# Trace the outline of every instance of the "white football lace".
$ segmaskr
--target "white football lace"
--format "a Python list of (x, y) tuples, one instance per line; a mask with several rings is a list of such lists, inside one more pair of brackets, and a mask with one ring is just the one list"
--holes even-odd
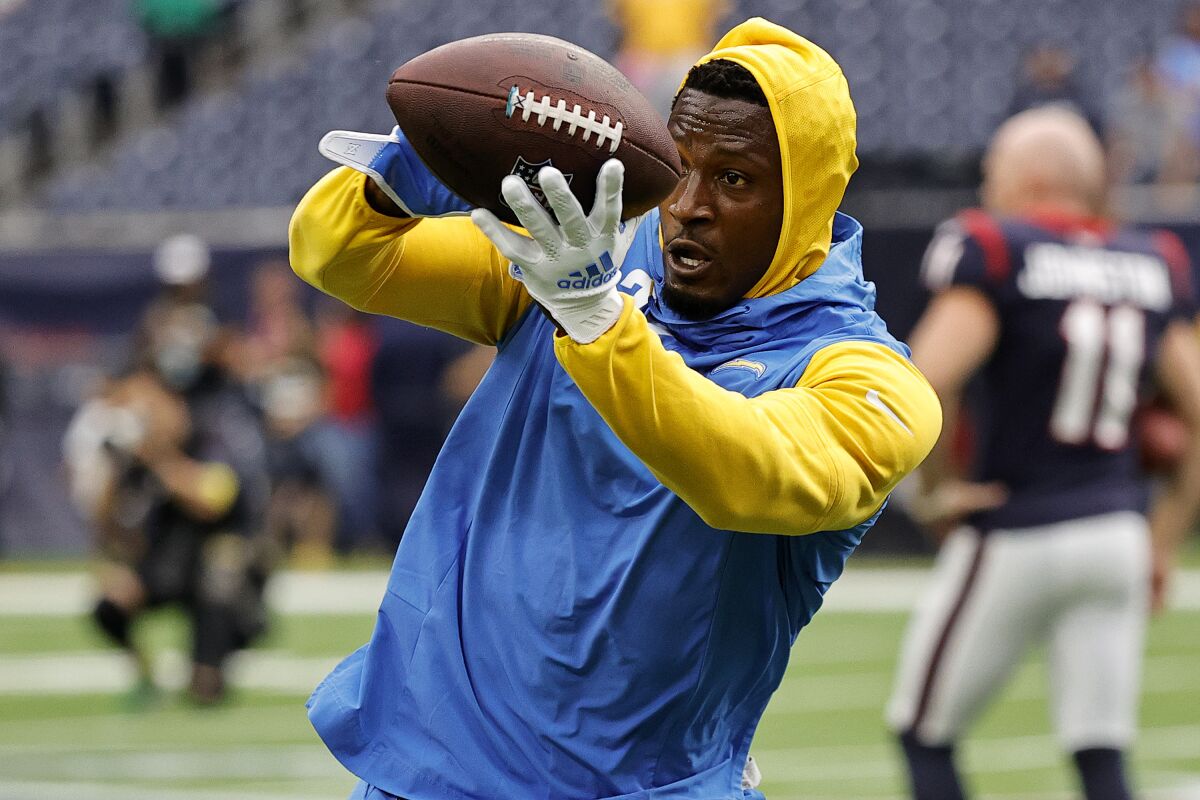
[(535, 99), (535, 93), (532, 89), (522, 95), (520, 88), (515, 85), (509, 91), (505, 115), (511, 118), (517, 109), (521, 110), (521, 120), (527, 122), (535, 115), (538, 126), (544, 126), (547, 120), (551, 120), (553, 131), (559, 131), (564, 123), (568, 124), (567, 135), (574, 136), (577, 130), (582, 130), (582, 141), (588, 142), (594, 133), (596, 137), (595, 145), (598, 149), (608, 142), (609, 153), (615, 153), (619, 147), (624, 125), (621, 121), (613, 123), (608, 115), (597, 121), (595, 109), (589, 109), (585, 117), (580, 105), (576, 104), (569, 110), (565, 100), (559, 99), (556, 104), (550, 96), (545, 94), (539, 99)]

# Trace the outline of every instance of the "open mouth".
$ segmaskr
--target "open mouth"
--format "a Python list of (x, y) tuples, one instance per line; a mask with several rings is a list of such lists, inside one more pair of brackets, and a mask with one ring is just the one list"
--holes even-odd
[(666, 252), (672, 271), (679, 275), (686, 276), (700, 272), (707, 268), (712, 262), (711, 254), (701, 246), (689, 240), (676, 239), (667, 246)]

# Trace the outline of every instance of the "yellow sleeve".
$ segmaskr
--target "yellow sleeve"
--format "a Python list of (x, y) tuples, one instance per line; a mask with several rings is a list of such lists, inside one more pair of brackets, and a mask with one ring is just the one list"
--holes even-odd
[(363, 191), (366, 175), (341, 166), (327, 174), (307, 192), (294, 213), (289, 228), (290, 261), (295, 272), (308, 283), (359, 310), (401, 318), (483, 344), (496, 344), (532, 301), (520, 283), (507, 276), (507, 264), (483, 234), (465, 217), (417, 220), (396, 218), (376, 213), (366, 202)]
[(941, 409), (934, 391), (908, 360), (881, 344), (848, 340), (825, 347), (814, 356), (797, 385), (750, 398), (721, 387), (687, 367), (679, 355), (666, 350), (628, 297), (619, 322), (595, 342), (583, 346), (563, 336), (555, 339), (557, 359), (614, 432), (663, 484), (680, 496), (707, 524), (721, 529), (761, 533), (802, 534), (853, 527), (876, 512), (895, 485), (925, 458), (940, 433)]

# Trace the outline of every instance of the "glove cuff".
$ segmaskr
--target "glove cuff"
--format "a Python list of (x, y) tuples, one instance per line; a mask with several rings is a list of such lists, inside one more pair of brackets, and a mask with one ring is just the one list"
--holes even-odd
[(607, 291), (585, 297), (571, 298), (556, 298), (548, 301), (534, 296), (572, 340), (580, 344), (588, 344), (593, 342), (613, 327), (620, 318), (624, 310), (624, 302), (615, 288), (610, 287)]
[(397, 126), (390, 135), (372, 134), (337, 130), (328, 132), (320, 141), (318, 149), (322, 155), (336, 162), (350, 167), (369, 176), (380, 189), (410, 217), (442, 217), (467, 215), (472, 207), (437, 179), (420, 160)]

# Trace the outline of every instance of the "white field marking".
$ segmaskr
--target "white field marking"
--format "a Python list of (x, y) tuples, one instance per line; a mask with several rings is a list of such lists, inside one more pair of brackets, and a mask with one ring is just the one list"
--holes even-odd
[[(133, 683), (134, 675), (129, 661), (116, 650), (99, 650), (11, 656), (0, 656), (0, 695), (111, 693), (124, 691)], [(859, 671), (836, 674), (803, 674), (803, 665), (798, 665), (801, 674), (790, 691), (777, 693), (768, 709), (777, 714), (880, 708), (893, 681), (891, 671)], [(342, 656), (296, 656), (282, 651), (261, 649), (240, 652), (231, 657), (229, 667), (230, 682), (238, 688), (306, 695), (336, 664)], [(1145, 658), (1143, 695), (1158, 695), (1194, 689), (1197, 685), (1195, 655), (1162, 655)], [(165, 689), (178, 690), (187, 684), (189, 666), (185, 653), (174, 649), (160, 652), (155, 659), (156, 682)], [(1008, 699), (1039, 699), (1046, 695), (1045, 678), (1035, 664), (1017, 672), (1004, 697)]]
[[(69, 749), (90, 749), (95, 741), (107, 741), (107, 728), (116, 721), (128, 720), (132, 715), (114, 709), (103, 713), (92, 712), (21, 720), (19, 730), (22, 741), (36, 742), (30, 747), (40, 747), (41, 743), (52, 737)], [(305, 717), (305, 709), (301, 703), (276, 706), (249, 706), (234, 704), (213, 711), (219, 716), (220, 725), (235, 731), (258, 730), (258, 725), (269, 719), (282, 727)], [(148, 713), (161, 715), (168, 725), (179, 719), (202, 719), (206, 716), (182, 705)], [(255, 734), (255, 741), (260, 744), (285, 746), (294, 744), (294, 735), (279, 739), (278, 733), (260, 732)], [(112, 749), (146, 749), (152, 746), (142, 742), (112, 744)], [(63, 730), (72, 731), (77, 741), (63, 740)], [(0, 753), (19, 747), (12, 743), (0, 745)], [(79, 740), (91, 737), (89, 742), (80, 748)], [(12, 726), (0, 730), (7, 734)], [(306, 724), (300, 721), (302, 731)]]
[[(752, 753), (761, 766), (765, 781), (774, 784), (801, 785), (815, 781), (827, 781), (889, 778), (897, 774), (899, 755), (889, 743), (867, 745), (830, 745), (769, 749), (750, 748)], [(967, 772), (986, 773), (1018, 772), (1063, 765), (1065, 757), (1053, 735), (1040, 734), (1014, 737), (967, 738), (962, 762)], [(1138, 760), (1144, 763), (1161, 763), (1194, 758), (1200, 750), (1200, 725), (1185, 725), (1141, 729), (1133, 749)]]
[[(777, 692), (768, 706), (768, 712), (774, 714), (797, 714), (882, 708), (894, 680), (893, 672), (869, 671), (829, 675), (805, 675), (801, 664), (799, 676), (791, 679), (794, 684), (786, 691)], [(1200, 678), (1197, 674), (1197, 657), (1192, 655), (1162, 655), (1145, 657), (1142, 696), (1161, 695), (1193, 691), (1200, 687)], [(1027, 662), (1014, 675), (1001, 696), (1006, 700), (1032, 700), (1046, 697), (1048, 690), (1045, 669), (1038, 662)]]
[(0, 800), (61, 800), (66, 797), (75, 800), (328, 800), (349, 794), (353, 780), (347, 782), (341, 796), (332, 792), (341, 790), (322, 791), (314, 793), (302, 791), (274, 792), (204, 789), (179, 789), (156, 787), (144, 787), (127, 784), (103, 784), (90, 782), (38, 781), (0, 781)]
[[(127, 690), (133, 683), (135, 676), (129, 660), (117, 651), (91, 651), (85, 652), (0, 657), (0, 695), (111, 693)], [(251, 650), (234, 654), (229, 661), (229, 681), (238, 688), (307, 695), (340, 660), (341, 656), (299, 657), (269, 650)], [(188, 658), (179, 650), (167, 650), (156, 656), (155, 680), (163, 688), (178, 690), (188, 683)]]
[[(830, 588), (821, 612), (863, 612), (910, 611), (916, 604), (927, 584), (932, 569), (906, 567), (902, 568), (872, 567), (856, 569), (852, 558), (845, 574)], [(1170, 608), (1177, 610), (1200, 610), (1200, 569), (1180, 570), (1173, 581)]]
[[(284, 614), (340, 615), (345, 614), (374, 613), (378, 608), (387, 584), (388, 573), (380, 570), (345, 572), (304, 572), (282, 571), (274, 575), (268, 586), (267, 601), (271, 609)], [(92, 576), (84, 572), (39, 574), (35, 573), (0, 574), (0, 616), (72, 616), (90, 613), (96, 599), (96, 584)]]
[[(280, 572), (273, 577), (268, 589), (268, 604), (277, 612), (284, 614), (326, 615), (375, 614), (383, 596), (388, 576), (383, 570), (346, 572)], [(930, 569), (873, 567), (855, 569), (853, 559), (846, 572), (829, 591), (822, 612), (905, 612), (912, 609), (928, 581)], [(95, 601), (95, 583), (87, 573), (0, 574), (0, 616), (73, 616), (89, 613)], [(1200, 610), (1200, 569), (1180, 571), (1173, 583), (1172, 608), (1179, 610)]]
[[(1139, 796), (1151, 800), (1200, 800), (1200, 785), (1186, 783), (1185, 785), (1156, 789), (1139, 788)], [(1044, 792), (1034, 792), (1021, 791), (1013, 793), (990, 793), (979, 795), (977, 800), (1077, 800), (1078, 794), (1072, 791)], [(795, 795), (772, 791), (769, 800), (846, 800), (847, 794), (832, 795), (816, 794), (806, 791), (799, 795)], [(858, 800), (910, 800), (910, 795), (880, 794), (856, 791), (853, 796)], [(1146, 773), (1141, 773), (1142, 777), (1147, 777)]]
[(345, 776), (345, 771), (322, 745), (315, 743), (309, 746), (259, 747), (239, 745), (235, 748), (220, 750), (181, 750), (126, 752), (27, 753), (0, 768), (3, 779), (36, 780), (40, 776), (53, 776), (57, 779), (106, 782), (136, 779), (140, 781), (166, 780), (243, 779), (275, 778), (304, 780)]

